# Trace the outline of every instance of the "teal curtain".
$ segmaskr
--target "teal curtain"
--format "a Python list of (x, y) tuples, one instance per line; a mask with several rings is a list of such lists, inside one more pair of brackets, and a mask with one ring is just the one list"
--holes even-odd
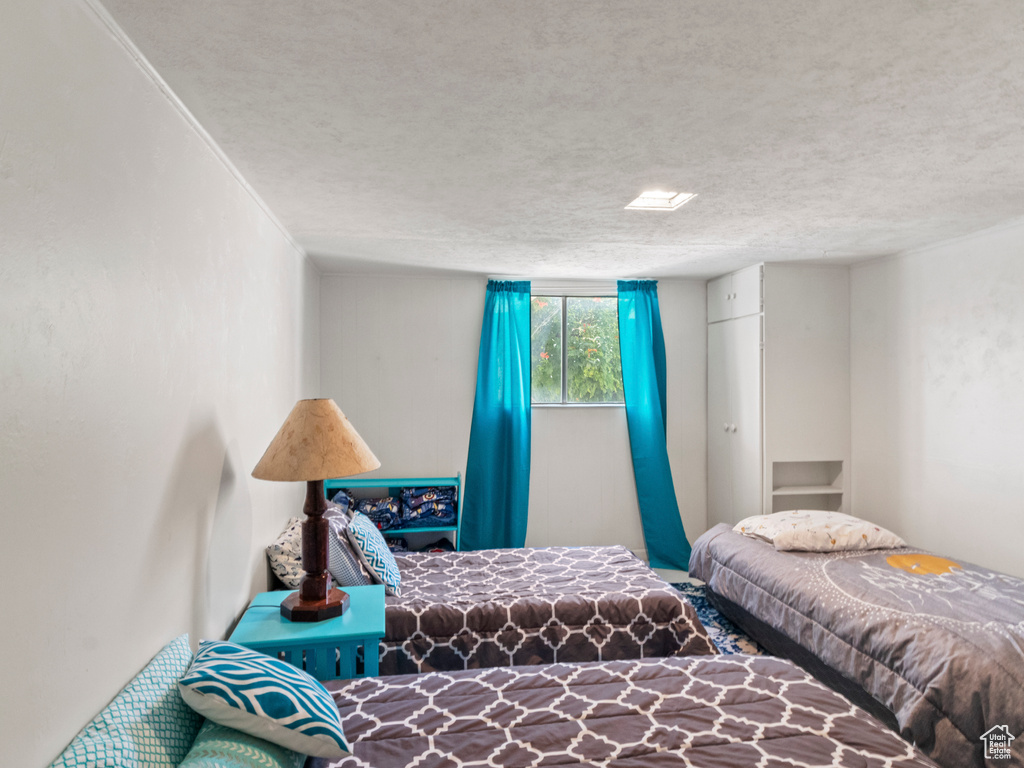
[(487, 285), (478, 363), (478, 374), (470, 437), (463, 505), (463, 519), (460, 535), (460, 550), (524, 546), (526, 537), (531, 450), (530, 282), (526, 281), (491, 281)]
[(691, 548), (684, 531), (676, 498), (666, 446), (666, 373), (665, 352), (656, 281), (618, 281), (618, 310), (620, 349), (627, 421), (641, 521), (651, 567), (687, 570)]

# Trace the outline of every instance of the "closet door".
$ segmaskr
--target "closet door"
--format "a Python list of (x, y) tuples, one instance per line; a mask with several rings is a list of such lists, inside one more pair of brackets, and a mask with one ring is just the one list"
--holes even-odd
[(736, 272), (729, 276), (731, 280), (731, 294), (730, 307), (731, 317), (736, 318), (754, 314), (759, 314), (762, 310), (762, 265), (756, 265)]
[(729, 326), (727, 343), (730, 348), (728, 377), (729, 383), (728, 397), (730, 402), (729, 432), (732, 488), (732, 524), (748, 516), (762, 514), (762, 382), (761, 315), (751, 315), (721, 324)]
[(708, 524), (727, 523), (732, 525), (745, 517), (761, 513), (762, 437), (761, 402), (761, 315), (751, 316), (710, 324), (708, 333)]
[(727, 326), (731, 326), (732, 321), (708, 324), (707, 418), (708, 482), (707, 498), (709, 527), (722, 522), (730, 523), (732, 516), (732, 461), (730, 433), (729, 368), (729, 359), (732, 352), (729, 348)]
[(712, 323), (731, 318), (732, 314), (732, 275), (726, 275), (707, 282), (707, 322)]

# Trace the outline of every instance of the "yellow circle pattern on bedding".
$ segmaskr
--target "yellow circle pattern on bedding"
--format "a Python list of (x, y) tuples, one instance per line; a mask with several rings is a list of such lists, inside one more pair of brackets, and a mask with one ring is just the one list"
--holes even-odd
[(896, 554), (886, 558), (886, 562), (891, 566), (915, 575), (935, 575), (953, 572), (953, 568), (962, 570), (962, 566), (954, 561), (941, 557), (920, 553)]

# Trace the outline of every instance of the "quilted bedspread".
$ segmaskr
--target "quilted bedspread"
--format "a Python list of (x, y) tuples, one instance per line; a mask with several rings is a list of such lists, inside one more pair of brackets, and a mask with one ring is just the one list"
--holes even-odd
[(603, 662), (490, 669), (329, 682), (352, 755), (330, 763), (331, 768), (463, 768), (503, 766), (604, 766), (611, 768), (735, 768), (739, 766), (873, 768), (923, 768), (935, 765), (909, 744), (842, 697), (818, 683), (791, 662), (768, 657), (733, 655)]
[(772, 545), (734, 532), (722, 523), (696, 539), (689, 571), (715, 592), (776, 629), (862, 688), (894, 714), (904, 736), (941, 764), (950, 768), (993, 766), (1024, 767), (1024, 580), (913, 548), (834, 552), (777, 552)]
[(396, 556), (402, 579), (402, 596), (386, 599), (386, 635), (381, 646), (380, 669), (381, 675), (561, 662), (589, 661), (716, 653), (716, 649), (687, 599), (623, 546), (508, 549), (437, 553), (414, 553)]

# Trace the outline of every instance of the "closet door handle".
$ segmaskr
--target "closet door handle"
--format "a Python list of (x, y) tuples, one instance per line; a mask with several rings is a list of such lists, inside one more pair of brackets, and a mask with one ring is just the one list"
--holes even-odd
[(725, 432), (729, 432), (730, 426), (728, 423), (724, 423), (723, 426), (723, 428)]
[(730, 430), (733, 434), (734, 433), (737, 431), (737, 428), (735, 424), (731, 424), (733, 425), (730, 425)]

